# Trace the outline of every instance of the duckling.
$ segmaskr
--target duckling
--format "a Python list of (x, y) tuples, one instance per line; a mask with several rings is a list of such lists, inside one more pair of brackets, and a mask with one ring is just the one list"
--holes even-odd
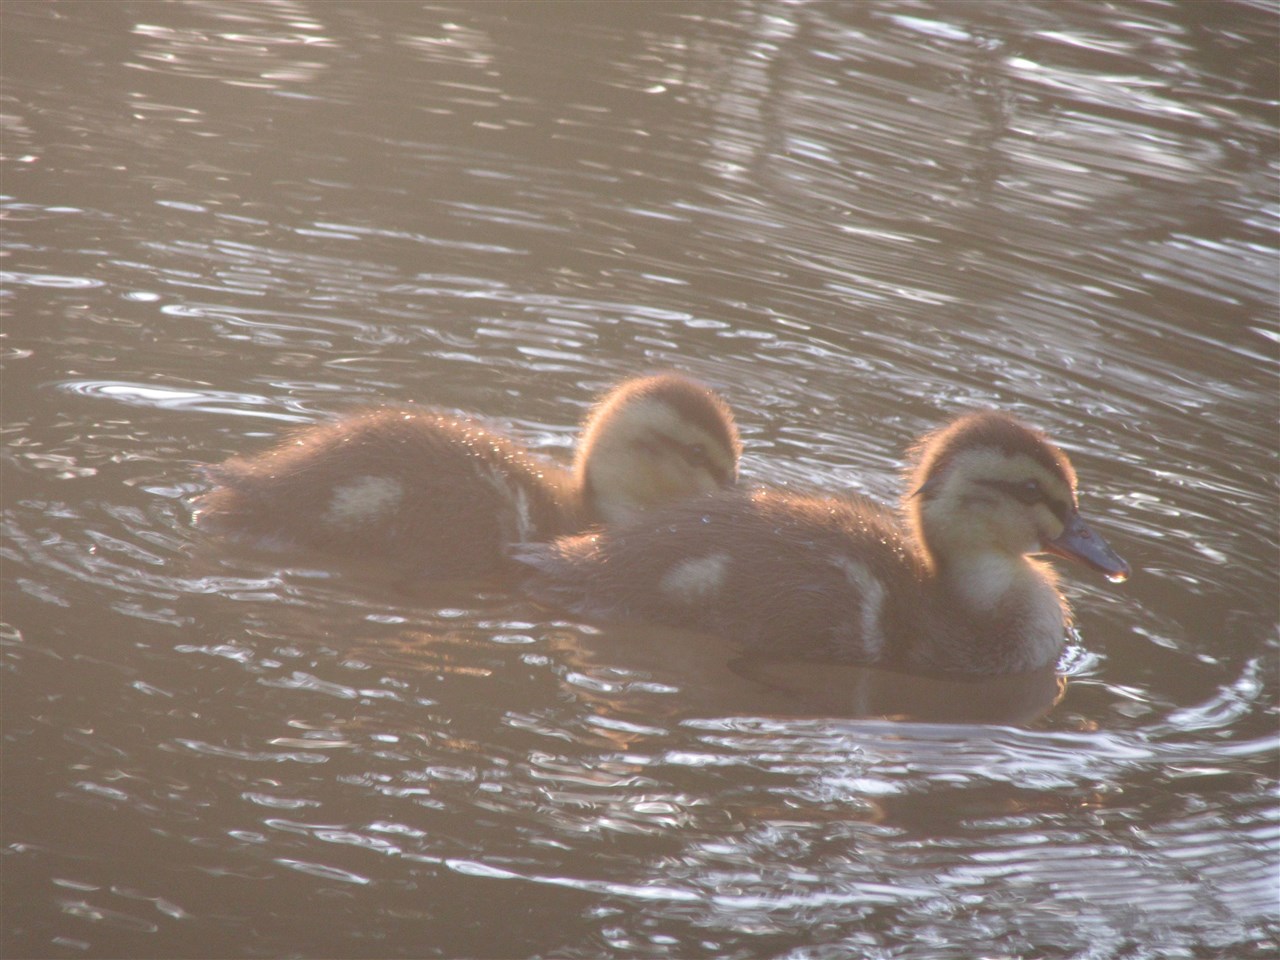
[(867, 499), (800, 496), (773, 491), (733, 491), (687, 499), (646, 513), (630, 523), (514, 550), (512, 555), (534, 572), (526, 590), (535, 598), (594, 619), (639, 619), (714, 633), (739, 642), (751, 654), (858, 663), (917, 673), (974, 677), (1036, 670), (1057, 663), (1071, 615), (1049, 566), (1027, 555), (1046, 552), (1082, 562), (1118, 581), (1127, 578), (1129, 566), (1087, 526), (1077, 510), (1076, 477), (1067, 457), (1039, 432), (1000, 412), (971, 413), (922, 439), (915, 449), (901, 516)]
[(206, 471), (218, 486), (198, 500), (195, 522), (206, 529), (265, 547), (311, 549), (405, 565), (429, 578), (460, 578), (492, 576), (506, 565), (505, 547), (571, 533), (598, 522), (623, 522), (658, 504), (734, 484), (741, 444), (730, 409), (712, 390), (680, 374), (667, 373), (628, 380), (609, 393), (588, 416), (570, 472), (534, 456), (522, 446), (471, 421), (436, 412), (407, 409), (374, 409), (305, 430), (286, 442), (257, 456), (231, 459)]

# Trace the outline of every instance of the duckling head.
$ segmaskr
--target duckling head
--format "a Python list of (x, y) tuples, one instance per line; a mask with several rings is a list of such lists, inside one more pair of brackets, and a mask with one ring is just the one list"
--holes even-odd
[[(983, 412), (966, 416), (925, 437), (918, 446), (905, 507), (915, 535), (939, 573), (957, 575), (968, 583), (969, 592), (997, 596), (1016, 575), (1028, 569), (1024, 555), (1048, 553), (1081, 562), (1120, 582), (1128, 577), (1129, 567), (1102, 538), (1094, 533), (1079, 514), (1076, 495), (1076, 475), (1067, 457), (1041, 433), (1000, 412)], [(984, 592), (976, 582), (987, 580)]]
[(741, 443), (729, 406), (710, 389), (680, 374), (666, 373), (628, 381), (605, 397), (593, 411), (584, 426), (574, 470), (588, 517), (609, 523), (623, 522), (656, 505), (734, 485)]

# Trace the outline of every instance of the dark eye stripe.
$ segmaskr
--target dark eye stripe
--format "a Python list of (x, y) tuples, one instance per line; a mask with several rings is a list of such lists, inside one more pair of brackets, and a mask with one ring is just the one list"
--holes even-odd
[(1036, 480), (1020, 481), (988, 480), (979, 481), (983, 484), (999, 491), (1028, 506), (1042, 503), (1061, 520), (1065, 520), (1070, 508), (1049, 495)]
[(731, 478), (729, 472), (721, 465), (714, 461), (703, 444), (686, 444), (664, 435), (656, 435), (643, 445), (655, 451), (664, 448), (678, 456), (693, 467), (703, 469), (712, 475), (719, 484), (726, 484)]

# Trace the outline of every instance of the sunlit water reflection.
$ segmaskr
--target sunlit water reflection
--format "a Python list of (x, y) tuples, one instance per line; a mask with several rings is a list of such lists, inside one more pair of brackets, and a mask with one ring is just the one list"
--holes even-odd
[[(4, 332), (3, 759), (5, 955), (417, 956), (1144, 957), (1277, 956), (1277, 604), (1274, 10), (1249, 4), (680, 6), (64, 5), (6, 7)], [(740, 417), (746, 481), (896, 497), (903, 450), (915, 436), (961, 410), (998, 404), (1047, 429), (1077, 464), (1086, 511), (1137, 572), (1123, 588), (1068, 571), (1078, 623), (1059, 673), (1011, 688), (913, 689), (915, 722), (890, 721), (860, 672), (741, 661), (730, 645), (690, 635), (562, 620), (500, 583), (421, 585), (397, 572), (209, 544), (189, 527), (202, 465), (267, 446), (289, 428), (383, 399), (480, 413), (547, 456), (566, 458), (587, 404), (618, 378), (661, 365), (686, 369), (726, 394)]]

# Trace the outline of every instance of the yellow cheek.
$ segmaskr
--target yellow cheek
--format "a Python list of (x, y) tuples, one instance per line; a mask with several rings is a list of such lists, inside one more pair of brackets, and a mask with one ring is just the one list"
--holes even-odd
[(650, 460), (636, 465), (636, 469), (623, 477), (618, 487), (619, 492), (624, 491), (635, 504), (646, 507), (670, 499), (678, 487), (667, 470)]
[(1054, 540), (1064, 532), (1065, 526), (1052, 511), (1042, 505), (1037, 505), (1035, 509), (1035, 524), (1038, 532), (1043, 540)]
[(709, 493), (714, 491), (720, 489), (720, 485), (711, 473), (702, 469), (693, 471), (692, 482), (693, 492), (700, 493)]
[(647, 464), (644, 471), (643, 486), (649, 496), (645, 498), (651, 502), (670, 500), (689, 494), (701, 489), (699, 479), (695, 473), (682, 459), (673, 456), (662, 458), (659, 462)]

